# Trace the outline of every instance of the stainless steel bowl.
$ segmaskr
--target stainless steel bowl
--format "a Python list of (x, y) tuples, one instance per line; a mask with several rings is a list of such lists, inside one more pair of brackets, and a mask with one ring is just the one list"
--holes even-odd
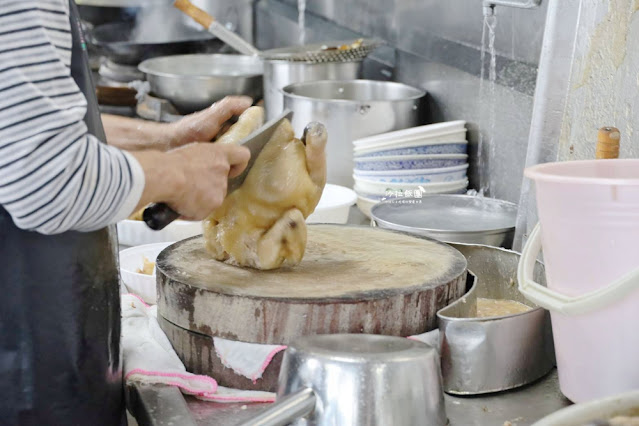
[(212, 103), (219, 100), (228, 95), (246, 95), (258, 100), (262, 95), (262, 83), (263, 65), (260, 59), (253, 56), (217, 54), (193, 54), (158, 57), (144, 61), (139, 65), (139, 69), (145, 73), (150, 84), (152, 93), (157, 96), (169, 100), (182, 113), (189, 113), (209, 107)]
[(381, 228), (391, 229), (429, 237), (448, 243), (480, 244), (498, 247), (511, 248), (513, 239), (517, 213), (517, 205), (503, 200), (481, 197), (462, 195), (440, 195), (428, 195), (421, 198), (391, 200), (377, 204), (371, 210), (372, 224)]
[(426, 95), (423, 90), (400, 83), (382, 81), (360, 80), (325, 80), (292, 84), (284, 88), (284, 107), (296, 112), (292, 123), (297, 135), (301, 134), (308, 123), (312, 121), (319, 121), (326, 126), (329, 137), (327, 148), (327, 178), (329, 183), (352, 187), (353, 183), (353, 140), (373, 135), (416, 126), (420, 124), (422, 99)]
[(299, 418), (295, 425), (340, 426), (372, 426), (445, 425), (446, 421), (438, 355), (434, 349), (422, 343), (399, 337), (355, 334), (319, 335), (299, 339), (285, 351), (279, 378), (278, 400), (270, 409), (245, 425), (259, 426), (288, 424), (292, 419)]

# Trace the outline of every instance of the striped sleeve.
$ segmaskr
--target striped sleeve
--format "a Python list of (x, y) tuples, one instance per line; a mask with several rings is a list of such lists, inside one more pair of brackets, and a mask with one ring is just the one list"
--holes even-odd
[(1, 0), (0, 5), (0, 203), (9, 213), (18, 227), (46, 234), (62, 233), (69, 230), (86, 231), (96, 230), (124, 218), (132, 212), (140, 198), (144, 185), (144, 174), (138, 162), (128, 153), (104, 144), (88, 133), (83, 119), (87, 109), (87, 102), (70, 74), (71, 50), (72, 44), (67, 0)]

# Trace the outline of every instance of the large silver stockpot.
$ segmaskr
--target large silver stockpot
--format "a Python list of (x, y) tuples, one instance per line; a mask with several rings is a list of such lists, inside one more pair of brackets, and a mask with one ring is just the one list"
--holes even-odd
[(361, 66), (361, 61), (345, 62), (327, 62), (321, 63), (297, 62), (282, 60), (264, 59), (264, 103), (267, 119), (271, 119), (277, 116), (284, 108), (284, 97), (282, 89), (291, 84), (310, 81), (329, 80), (351, 80), (359, 77)]
[(373, 135), (416, 126), (420, 124), (420, 108), (425, 92), (420, 89), (400, 83), (383, 81), (361, 80), (326, 80), (293, 84), (284, 88), (284, 107), (294, 111), (293, 126), (297, 134), (301, 134), (308, 123), (314, 121), (322, 122), (328, 130), (327, 159), (327, 182), (349, 187), (353, 187), (353, 140)]

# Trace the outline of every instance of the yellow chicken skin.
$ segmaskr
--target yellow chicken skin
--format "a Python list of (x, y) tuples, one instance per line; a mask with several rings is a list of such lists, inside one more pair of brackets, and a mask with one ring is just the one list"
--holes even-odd
[[(208, 249), (216, 259), (230, 264), (268, 270), (286, 266), (295, 266), (301, 262), (306, 246), (306, 228), (305, 219), (313, 212), (319, 201), (326, 181), (326, 163), (325, 150), (327, 135), (325, 127), (318, 123), (310, 123), (305, 130), (303, 140), (296, 139), (290, 122), (286, 120), (279, 125), (271, 139), (260, 154), (241, 187), (227, 197), (222, 205), (205, 220), (203, 226)], [(246, 118), (241, 117), (225, 136), (225, 142), (238, 141), (254, 123)], [(258, 116), (257, 112), (248, 110), (243, 114)]]

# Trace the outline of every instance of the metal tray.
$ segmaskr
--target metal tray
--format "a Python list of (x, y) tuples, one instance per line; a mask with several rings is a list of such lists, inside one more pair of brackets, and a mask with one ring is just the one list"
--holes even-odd
[(430, 237), (448, 243), (483, 244), (492, 246), (510, 248), (514, 235), (517, 212), (517, 205), (506, 201), (491, 198), (463, 195), (440, 195), (429, 195), (422, 198), (408, 199), (396, 199), (378, 204), (371, 209), (372, 221), (379, 227), (407, 232), (418, 235)]

